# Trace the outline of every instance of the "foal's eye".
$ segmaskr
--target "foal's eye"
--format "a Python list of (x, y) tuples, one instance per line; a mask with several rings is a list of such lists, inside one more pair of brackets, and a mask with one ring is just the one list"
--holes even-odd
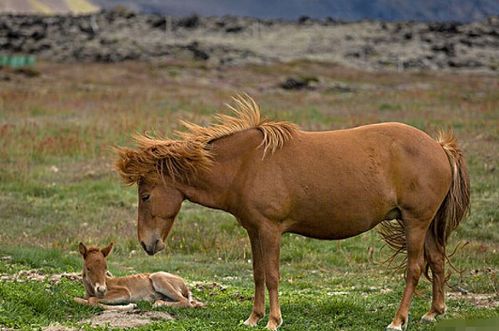
[(144, 200), (144, 202), (148, 200), (149, 200), (150, 196), (150, 194), (145, 194), (141, 196), (142, 200), (143, 202)]

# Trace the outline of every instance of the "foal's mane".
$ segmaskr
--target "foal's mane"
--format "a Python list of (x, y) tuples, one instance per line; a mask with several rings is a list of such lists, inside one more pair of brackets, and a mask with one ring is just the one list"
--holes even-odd
[(245, 94), (233, 97), (233, 105), (225, 105), (235, 114), (232, 116), (220, 114), (215, 116), (215, 123), (207, 127), (203, 127), (193, 123), (182, 121), (183, 126), (188, 130), (176, 133), (179, 139), (167, 139), (153, 138), (146, 135), (138, 134), (133, 137), (139, 147), (134, 149), (123, 147), (116, 148), (119, 157), (115, 164), (115, 168), (126, 184), (133, 184), (143, 179), (155, 181), (167, 176), (176, 181), (187, 182), (200, 171), (209, 170), (213, 163), (213, 156), (209, 144), (218, 139), (252, 128), (259, 130), (263, 136), (262, 142), (257, 148), (263, 148), (263, 158), (269, 153), (272, 154), (290, 140), (297, 129), (296, 125), (285, 121), (278, 122), (262, 120), (260, 116), (260, 106), (249, 96)]

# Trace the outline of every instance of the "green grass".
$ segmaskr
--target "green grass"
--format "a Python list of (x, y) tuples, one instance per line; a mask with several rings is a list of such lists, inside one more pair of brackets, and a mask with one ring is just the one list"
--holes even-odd
[[(471, 291), (467, 297), (449, 299), (447, 319), (482, 319), (499, 317), (498, 307), (486, 302), (478, 305), (471, 299), (477, 294), (487, 295), (497, 302), (499, 250), (498, 213), (499, 105), (498, 78), (489, 76), (440, 74), (366, 73), (311, 61), (270, 66), (235, 67), (214, 71), (191, 65), (152, 66), (147, 64), (87, 65), (84, 70), (66, 65), (40, 64), (41, 77), (15, 82), (0, 82), (0, 275), (6, 276), (33, 269), (45, 274), (80, 271), (81, 261), (76, 249), (79, 242), (102, 245), (115, 240), (116, 245), (110, 260), (110, 270), (116, 275), (163, 270), (182, 275), (191, 285), (200, 282), (217, 286), (193, 287), (194, 295), (209, 305), (204, 310), (165, 309), (177, 319), (148, 325), (140, 330), (248, 330), (240, 324), (250, 314), (253, 289), (250, 246), (246, 233), (230, 215), (185, 202), (163, 253), (153, 257), (146, 256), (136, 241), (135, 217), (137, 205), (135, 187), (124, 187), (112, 170), (112, 144), (127, 144), (132, 133), (146, 130), (168, 135), (178, 128), (179, 118), (205, 123), (235, 91), (249, 91), (262, 105), (262, 113), (268, 117), (293, 121), (306, 129), (318, 130), (343, 128), (378, 121), (403, 121), (434, 134), (441, 127), (454, 129), (467, 157), (472, 183), (472, 213), (451, 237), (450, 250), (460, 242), (467, 243), (451, 259), (459, 270), (453, 272), (448, 284)], [(284, 321), (283, 330), (381, 330), (389, 323), (398, 305), (403, 288), (403, 275), (381, 263), (391, 254), (375, 232), (370, 232), (342, 241), (318, 241), (294, 235), (285, 235), (282, 242), (280, 299)], [(60, 283), (0, 280), (0, 327), (32, 330), (56, 322), (73, 327), (99, 311), (74, 304), (71, 298), (83, 295), (83, 285), (64, 278)], [(432, 330), (436, 327), (419, 324), (419, 319), (429, 307), (432, 289), (428, 281), (421, 280), (411, 310), (411, 330)], [(282, 75), (317, 76), (322, 84), (317, 91), (284, 92), (276, 88)], [(328, 93), (327, 85), (337, 82), (355, 87), (351, 93)], [(151, 304), (142, 303), (140, 309), (151, 310)]]

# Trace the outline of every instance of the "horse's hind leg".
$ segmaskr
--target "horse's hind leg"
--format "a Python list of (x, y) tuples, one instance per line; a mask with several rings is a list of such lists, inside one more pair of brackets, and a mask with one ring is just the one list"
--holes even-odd
[(157, 300), (154, 305), (155, 306), (185, 307), (193, 307), (189, 299), (182, 295), (181, 291), (179, 289), (172, 285), (170, 281), (164, 277), (159, 273), (150, 275), (151, 282), (153, 287), (155, 291), (167, 297), (173, 301), (173, 302), (161, 300)]
[(422, 271), (424, 259), (423, 250), (426, 232), (430, 221), (421, 221), (421, 219), (410, 218), (404, 217), (406, 242), (407, 248), (407, 262), (406, 285), (399, 308), (392, 322), (387, 328), (387, 330), (399, 331), (405, 329), (408, 324), (408, 314), (411, 301)]
[(434, 322), (436, 316), (445, 313), (444, 289), (445, 281), (445, 273), (444, 269), (445, 263), (445, 247), (439, 244), (435, 236), (430, 229), (427, 234), (425, 242), (425, 255), (432, 272), (432, 277), (433, 295), (431, 309), (422, 317), (422, 321), (427, 322)]

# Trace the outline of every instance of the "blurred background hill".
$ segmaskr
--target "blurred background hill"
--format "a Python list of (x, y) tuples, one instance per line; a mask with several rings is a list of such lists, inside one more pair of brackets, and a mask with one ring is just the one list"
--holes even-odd
[(126, 6), (135, 10), (151, 13), (158, 13), (179, 16), (195, 14), (213, 16), (233, 15), (238, 16), (248, 16), (262, 18), (272, 18), (295, 19), (304, 15), (316, 18), (330, 17), (341, 20), (359, 20), (366, 19), (396, 21), (405, 20), (432, 21), (455, 21), (466, 22), (483, 19), (489, 15), (499, 15), (499, 1), (495, 0), (350, 0), (290, 0), (284, 1), (274, 0), (192, 0), (93, 0), (104, 8), (110, 8), (118, 4)]
[(481, 20), (487, 17), (499, 14), (499, 1), (495, 0), (350, 0), (289, 0), (284, 2), (277, 0), (142, 0), (0, 0), (0, 12), (31, 13), (54, 14), (67, 13), (79, 14), (93, 12), (100, 8), (111, 9), (117, 6), (124, 6), (135, 11), (139, 12), (178, 16), (185, 16), (195, 14), (203, 16), (246, 16), (269, 19), (295, 19), (301, 16), (308, 16), (314, 18), (322, 18), (329, 17), (338, 20), (354, 21), (368, 19), (372, 20), (401, 21), (413, 20), (420, 21), (450, 21), (467, 22)]
[(90, 1), (84, 0), (0, 0), (0, 12), (7, 13), (38, 14), (54, 15), (55, 14), (85, 14), (98, 11), (100, 8), (95, 4)]

